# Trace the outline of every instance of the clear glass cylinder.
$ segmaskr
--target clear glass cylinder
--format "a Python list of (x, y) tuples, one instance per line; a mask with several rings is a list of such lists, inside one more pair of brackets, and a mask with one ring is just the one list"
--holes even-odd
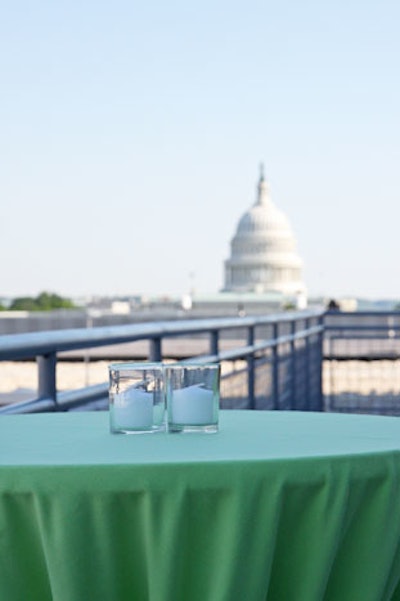
[(163, 367), (161, 363), (122, 363), (109, 365), (109, 393), (110, 429), (111, 433), (123, 433), (128, 434), (161, 432), (165, 430), (165, 416), (166, 402)]
[(213, 364), (179, 363), (165, 367), (167, 402), (168, 428), (169, 432), (193, 432), (214, 433), (218, 431), (220, 388), (220, 364)]

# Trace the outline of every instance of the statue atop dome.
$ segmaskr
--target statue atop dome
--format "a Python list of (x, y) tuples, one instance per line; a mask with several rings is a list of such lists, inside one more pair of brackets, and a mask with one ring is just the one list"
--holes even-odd
[(256, 204), (265, 205), (270, 201), (270, 195), (269, 186), (264, 176), (264, 164), (260, 162), (260, 176), (259, 181), (257, 187), (257, 193)]
[(231, 241), (231, 251), (230, 258), (225, 261), (225, 280), (224, 291), (235, 292), (252, 292), (256, 293), (273, 292), (280, 292), (284, 295), (298, 296), (306, 291), (302, 276), (302, 261), (297, 252), (296, 241), (287, 217), (271, 200), (269, 186), (264, 175), (264, 165), (261, 163), (255, 204), (243, 214), (238, 223), (236, 231)]

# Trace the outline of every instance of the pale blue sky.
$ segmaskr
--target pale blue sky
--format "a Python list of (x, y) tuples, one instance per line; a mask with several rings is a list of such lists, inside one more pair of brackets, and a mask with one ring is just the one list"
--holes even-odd
[(305, 263), (304, 278), (311, 295), (385, 297), (400, 297), (400, 189), (398, 181), (400, 158), (400, 93), (399, 74), (400, 40), (400, 4), (397, 0), (273, 1), (136, 1), (18, 0), (4, 4), (0, 11), (0, 255), (0, 296), (30, 294), (45, 290), (73, 296), (88, 294), (184, 294), (193, 280), (198, 293), (216, 292), (223, 284), (223, 265), (239, 218), (254, 203), (259, 163), (263, 161), (275, 204), (287, 214), (297, 237), (299, 251)]

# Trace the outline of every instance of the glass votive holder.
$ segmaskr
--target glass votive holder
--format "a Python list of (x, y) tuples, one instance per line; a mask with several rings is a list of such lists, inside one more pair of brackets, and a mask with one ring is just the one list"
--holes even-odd
[(218, 431), (220, 388), (220, 364), (212, 364), (180, 363), (170, 365), (165, 367), (167, 402), (168, 428), (169, 432), (191, 432), (214, 433)]
[(163, 368), (161, 363), (122, 363), (109, 365), (109, 393), (110, 429), (112, 433), (123, 433), (127, 434), (160, 432), (165, 430), (165, 411), (166, 403)]

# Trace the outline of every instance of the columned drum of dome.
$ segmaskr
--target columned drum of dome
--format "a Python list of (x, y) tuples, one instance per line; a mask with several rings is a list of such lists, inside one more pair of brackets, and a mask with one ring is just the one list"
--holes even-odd
[(302, 261), (297, 252), (295, 238), (286, 216), (275, 206), (270, 197), (269, 187), (262, 170), (258, 184), (256, 202), (240, 219), (234, 236), (231, 241), (231, 257), (225, 261), (225, 282), (224, 291), (243, 292), (268, 292), (273, 291), (280, 292), (285, 295), (297, 295), (306, 291), (302, 278)]

